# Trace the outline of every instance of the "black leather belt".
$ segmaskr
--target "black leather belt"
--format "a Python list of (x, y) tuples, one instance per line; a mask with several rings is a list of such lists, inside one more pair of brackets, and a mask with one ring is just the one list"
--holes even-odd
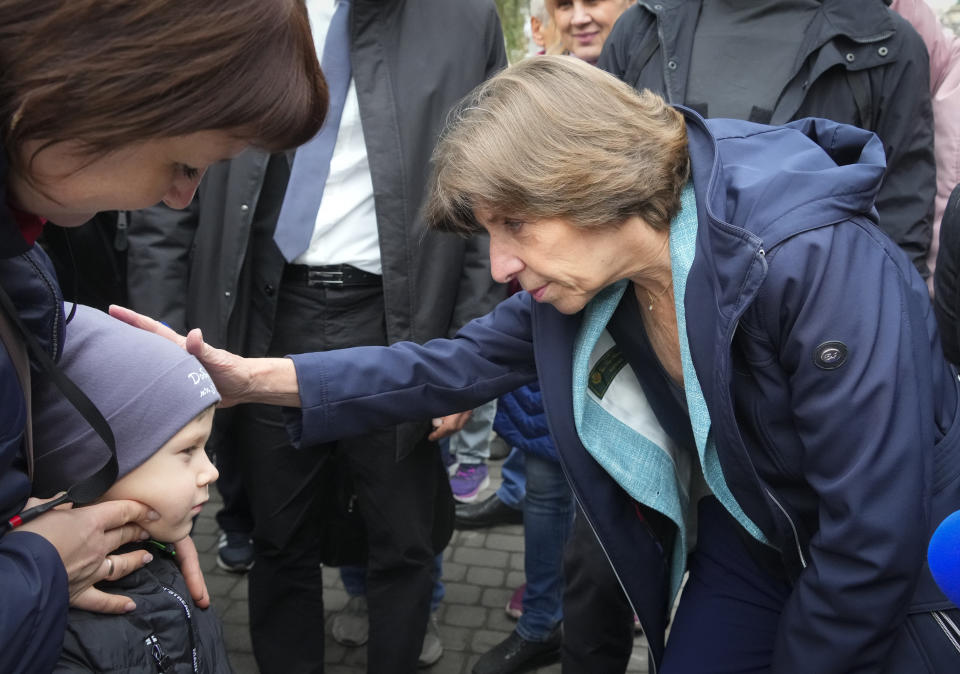
[(370, 273), (349, 265), (336, 265), (314, 266), (289, 264), (284, 267), (283, 280), (288, 282), (301, 283), (311, 287), (323, 285), (344, 286), (363, 286), (380, 285), (382, 281), (382, 276)]

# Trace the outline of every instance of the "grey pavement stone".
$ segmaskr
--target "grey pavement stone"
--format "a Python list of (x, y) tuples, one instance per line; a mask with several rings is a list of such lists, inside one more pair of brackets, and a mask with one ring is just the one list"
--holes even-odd
[(516, 621), (508, 617), (504, 610), (490, 610), (487, 619), (486, 625), (489, 629), (502, 631), (506, 633), (510, 633), (515, 629)]
[[(454, 582), (461, 581), (465, 578), (467, 567), (465, 564), (449, 561), (445, 561), (443, 564), (443, 580), (445, 583), (449, 581)], [(452, 551), (453, 547), (448, 547), (447, 550)]]
[(444, 615), (444, 622), (450, 625), (462, 627), (476, 628), (482, 626), (487, 620), (487, 609), (479, 606), (465, 606), (451, 605), (446, 607)]
[(444, 622), (440, 627), (440, 633), (445, 652), (450, 651), (463, 651), (468, 649), (472, 636), (473, 630), (468, 628), (453, 626)]
[(480, 602), (485, 607), (504, 609), (513, 594), (513, 590), (506, 588), (487, 588), (482, 591)]
[[(457, 537), (457, 543), (461, 546), (473, 548), (483, 548), (485, 545), (486, 537), (486, 533), (479, 531), (461, 531)], [(454, 554), (455, 555), (457, 551), (455, 549)]]
[(446, 643), (444, 653), (440, 660), (432, 667), (428, 670), (432, 674), (461, 674), (466, 671), (465, 666), (467, 658), (464, 653), (446, 649)]
[(502, 587), (504, 584), (505, 574), (502, 570), (483, 567), (470, 567), (467, 572), (467, 582), (487, 587)]
[(508, 571), (506, 579), (506, 586), (511, 589), (511, 591), (522, 585), (526, 581), (524, 573), (521, 571)]
[(447, 605), (456, 604), (477, 604), (482, 590), (478, 586), (468, 584), (445, 582), (445, 592), (444, 601)]
[(505, 568), (508, 564), (509, 556), (507, 552), (496, 550), (492, 550), (485, 548), (474, 548), (461, 548), (455, 551), (453, 558), (457, 562), (469, 565), (499, 568)]
[(507, 534), (499, 533), (489, 533), (486, 542), (486, 547), (493, 550), (499, 550), (516, 552), (524, 550), (524, 540), (522, 535)]

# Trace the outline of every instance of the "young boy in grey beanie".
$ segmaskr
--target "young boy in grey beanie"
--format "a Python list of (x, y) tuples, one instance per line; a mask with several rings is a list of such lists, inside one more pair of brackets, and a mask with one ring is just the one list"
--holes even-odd
[[(212, 610), (197, 609), (170, 551), (173, 543), (189, 535), (193, 520), (208, 498), (208, 487), (219, 475), (203, 449), (211, 430), (214, 407), (221, 397), (198, 360), (164, 338), (130, 327), (91, 307), (79, 306), (66, 328), (68, 336), (59, 367), (87, 394), (109, 423), (117, 442), (118, 478), (100, 500), (130, 499), (145, 503), (161, 516), (144, 527), (152, 539), (122, 548), (125, 553), (139, 545), (153, 557), (147, 565), (122, 578), (99, 583), (100, 589), (130, 597), (137, 607), (122, 616), (71, 609), (58, 671), (191, 672), (217, 673), (232, 672), (223, 642), (221, 625)], [(86, 421), (47, 378), (40, 376), (33, 382), (34, 496), (48, 497), (91, 475), (105, 462), (108, 450)]]

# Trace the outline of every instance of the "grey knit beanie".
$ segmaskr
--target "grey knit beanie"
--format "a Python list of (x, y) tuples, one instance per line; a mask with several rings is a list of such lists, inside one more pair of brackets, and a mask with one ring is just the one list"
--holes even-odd
[[(92, 307), (78, 305), (74, 317), (66, 326), (65, 344), (59, 366), (91, 400), (107, 420), (115, 436), (119, 471), (118, 479), (140, 465), (201, 412), (221, 399), (212, 381), (198, 360), (167, 339), (130, 326)], [(35, 469), (34, 496), (48, 496), (65, 489), (96, 471), (106, 459), (109, 451), (96, 433), (48, 377), (33, 372), (33, 418)]]

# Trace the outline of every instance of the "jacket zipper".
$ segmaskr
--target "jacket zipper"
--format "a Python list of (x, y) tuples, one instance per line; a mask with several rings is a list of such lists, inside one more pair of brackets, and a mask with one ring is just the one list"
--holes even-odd
[[(797, 529), (793, 520), (789, 514), (774, 495), (769, 488), (764, 487), (764, 490), (768, 496), (774, 503), (787, 520), (790, 525), (793, 536), (800, 561), (803, 568), (807, 568), (807, 563), (801, 546)], [(739, 317), (734, 323), (728, 339), (728, 350), (731, 345), (739, 325)], [(758, 256), (765, 260), (765, 252), (764, 248), (760, 247), (757, 252)]]
[(942, 611), (934, 611), (930, 614), (937, 623), (957, 652), (960, 653), (960, 642), (958, 642), (958, 636), (960, 636), (960, 630), (954, 622)]
[(798, 554), (803, 568), (807, 568), (807, 563), (803, 554), (796, 527), (791, 517), (774, 495), (768, 488), (765, 488), (766, 493), (782, 513), (789, 523), (793, 534)]
[(185, 615), (187, 621), (188, 631), (190, 638), (191, 654), (193, 673), (199, 674), (199, 668), (197, 648), (194, 636), (194, 630), (192, 620), (192, 613), (189, 606), (180, 594), (170, 587), (161, 583), (160, 587), (171, 596), (178, 601)]

